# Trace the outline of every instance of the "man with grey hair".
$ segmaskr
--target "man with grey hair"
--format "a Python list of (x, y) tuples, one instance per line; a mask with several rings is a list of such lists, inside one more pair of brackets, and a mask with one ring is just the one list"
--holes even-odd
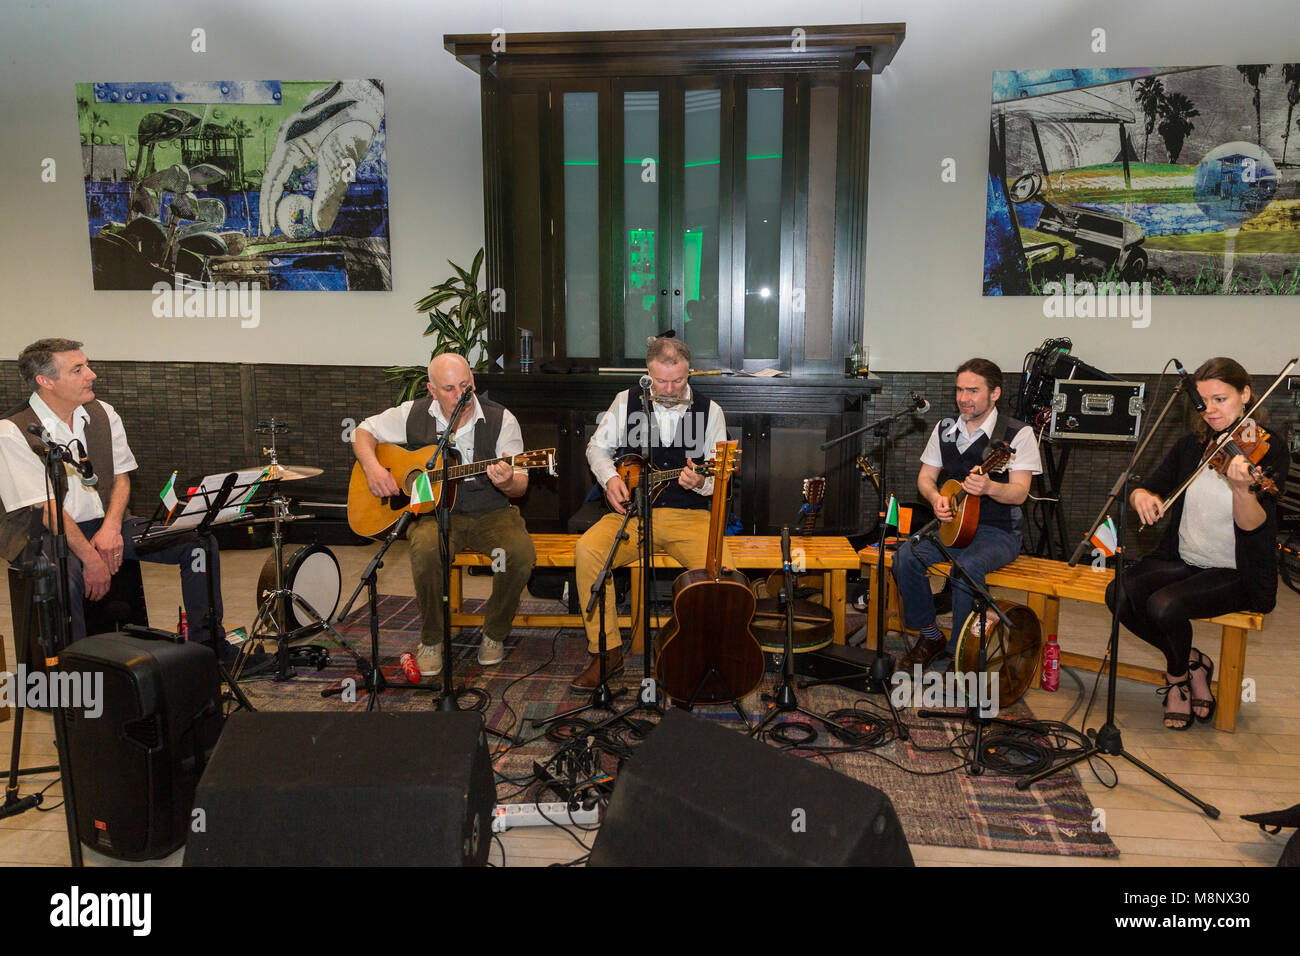
[[(120, 418), (111, 405), (95, 398), (95, 376), (78, 341), (51, 337), (30, 344), (18, 357), (19, 369), (25, 383), (33, 390), (28, 402), (0, 419), (0, 495), (6, 511), (5, 526), (14, 527), (34, 508), (43, 508), (46, 527), (56, 528), (55, 502), (47, 494), (44, 440), (28, 431), (31, 425), (44, 430), (53, 442), (76, 446), (92, 467), (98, 482), (87, 484), (78, 471), (67, 464), (67, 491), (61, 503), (68, 543), (68, 597), (73, 641), (86, 636), (83, 596), (95, 601), (104, 596), (125, 558), (179, 565), (183, 597), (190, 628), (190, 640), (213, 644), (224, 662), (233, 664), (238, 650), (224, 640), (218, 554), (215, 542), (205, 561), (198, 545), (192, 542), (140, 553), (132, 540), (144, 521), (126, 515), (131, 485), (129, 474), (137, 468)], [(217, 624), (214, 644), (207, 632), (207, 573), (213, 574)], [(5, 556), (11, 560), (17, 555), (11, 550)]]
[[(649, 422), (644, 420), (640, 389), (634, 387), (621, 391), (601, 418), (587, 448), (588, 463), (614, 513), (606, 515), (583, 534), (575, 548), (575, 577), (579, 595), (588, 595), (614, 541), (632, 495), (613, 464), (618, 457), (642, 451), (641, 435), (648, 434), (654, 470), (682, 469), (678, 478), (653, 499), (652, 525), (654, 544), (689, 569), (705, 564), (713, 481), (698, 474), (691, 465), (713, 455), (716, 445), (727, 438), (725, 417), (720, 407), (688, 385), (691, 357), (689, 346), (674, 337), (663, 336), (651, 340), (646, 353), (652, 411)], [(607, 640), (606, 675), (611, 677), (624, 669), (622, 644), (612, 589), (607, 592), (605, 618)], [(591, 661), (571, 685), (575, 690), (593, 690), (599, 682), (599, 621), (594, 610), (584, 621)], [(623, 567), (638, 559), (639, 520), (634, 518), (628, 523), (629, 538), (619, 544), (612, 567)], [(723, 562), (731, 567), (731, 556), (724, 542)]]
[[(459, 479), (450, 524), (450, 554), (469, 548), (485, 554), (503, 553), (504, 566), (493, 565), (493, 589), (486, 605), (478, 662), (486, 667), (505, 660), (505, 646), (520, 599), (536, 562), (536, 553), (518, 508), (508, 502), (528, 490), (528, 472), (501, 461), (488, 465), (484, 475)], [(403, 444), (414, 449), (436, 444), (465, 389), (474, 387), (474, 376), (467, 361), (460, 355), (446, 352), (430, 361), (427, 395), (365, 419), (354, 432), (353, 450), (365, 473), (370, 493), (380, 498), (403, 494), (392, 475), (377, 461), (377, 443)], [(436, 516), (420, 517), (407, 531), (416, 597), (424, 619), (416, 660), (422, 675), (436, 676), (443, 670), (443, 572)], [(525, 451), (517, 418), (502, 406), (475, 394), (455, 422), (451, 445), (463, 464), (483, 459), (512, 457)]]

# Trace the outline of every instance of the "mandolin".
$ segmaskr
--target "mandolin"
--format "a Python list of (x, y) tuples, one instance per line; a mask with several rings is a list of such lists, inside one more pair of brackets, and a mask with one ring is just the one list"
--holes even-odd
[[(973, 540), (979, 524), (980, 496), (969, 496), (962, 487), (962, 482), (955, 479), (948, 479), (940, 490), (940, 494), (947, 499), (953, 516), (951, 520), (940, 524), (940, 539), (946, 547), (965, 547)], [(992, 445), (978, 470), (987, 475), (1005, 470), (1014, 457), (1014, 452), (1006, 441), (1000, 441)]]
[[(436, 450), (436, 445), (409, 451), (398, 445), (385, 443), (377, 445), (376, 456), (380, 464), (393, 476), (402, 494), (380, 498), (371, 494), (364, 470), (359, 462), (354, 464), (348, 490), (347, 517), (352, 531), (364, 536), (377, 536), (385, 533), (397, 522), (402, 513), (409, 510), (418, 515), (434, 511), (442, 502), (442, 463), (440, 458), (428, 472), (434, 500), (412, 504), (410, 494), (415, 482), (426, 470), (426, 466)], [(489, 465), (502, 461), (524, 469), (545, 468), (554, 474), (555, 448), (522, 452), (512, 457), (493, 458), (462, 465), (448, 463), (448, 509), (454, 508), (457, 481), (484, 473)], [(458, 461), (458, 454), (451, 448), (453, 460)]]
[[(645, 461), (639, 453), (629, 453), (613, 461), (618, 475), (630, 493), (639, 486), (642, 472), (645, 467)], [(658, 497), (669, 483), (675, 481), (685, 469), (684, 467), (664, 470), (655, 470), (652, 466), (650, 477), (650, 494), (652, 502)], [(715, 464), (715, 460), (707, 460), (692, 465), (694, 472), (704, 478), (712, 477)], [(741, 452), (737, 449), (734, 456), (739, 456)]]
[(705, 568), (684, 571), (673, 585), (673, 615), (659, 633), (655, 672), (656, 680), (672, 700), (691, 706), (697, 703), (716, 704), (733, 702), (752, 692), (762, 680), (765, 664), (762, 650), (752, 630), (756, 601), (747, 578), (737, 570), (722, 568), (722, 542), (726, 526), (727, 490), (735, 464), (737, 441), (719, 442), (714, 461), (715, 486), (712, 498)]

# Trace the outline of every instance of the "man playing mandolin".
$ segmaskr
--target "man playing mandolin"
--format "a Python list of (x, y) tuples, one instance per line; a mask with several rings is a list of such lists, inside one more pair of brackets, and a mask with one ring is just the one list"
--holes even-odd
[[(972, 358), (957, 368), (956, 391), (959, 419), (943, 419), (935, 428), (924, 451), (917, 487), (938, 518), (946, 522), (955, 519), (948, 499), (941, 493), (937, 482), (941, 472), (960, 482), (967, 497), (978, 499), (979, 517), (973, 540), (965, 547), (949, 547), (971, 577), (982, 583), (988, 573), (1014, 561), (1021, 549), (1022, 504), (1028, 495), (1032, 476), (1041, 472), (1040, 457), (1032, 428), (1008, 416), (1001, 420), (995, 406), (1001, 394), (1002, 374), (999, 367), (988, 359)], [(910, 541), (901, 546), (892, 567), (902, 602), (906, 629), (919, 632), (919, 638), (898, 664), (906, 672), (918, 664), (925, 668), (948, 646), (937, 622), (926, 568), (945, 559), (937, 547), (925, 540), (915, 545)], [(953, 642), (971, 610), (973, 595), (958, 576), (953, 575)], [(980, 468), (991, 442), (1005, 441), (1014, 453), (1006, 470), (985, 475)]]
[[(636, 386), (619, 393), (602, 418), (587, 447), (587, 458), (592, 471), (604, 490), (606, 501), (617, 514), (606, 515), (582, 535), (575, 548), (575, 574), (579, 596), (587, 598), (631, 501), (631, 492), (618, 473), (615, 459), (640, 450), (640, 429), (649, 426), (653, 470), (683, 469), (653, 501), (652, 526), (655, 547), (667, 552), (688, 569), (705, 565), (713, 481), (698, 474), (692, 466), (727, 438), (725, 418), (720, 406), (693, 390), (688, 383), (691, 355), (688, 346), (673, 337), (654, 338), (646, 351), (652, 399), (652, 422), (642, 422), (641, 393)], [(623, 670), (623, 652), (613, 592), (607, 582), (606, 611), (606, 675), (611, 676)], [(570, 685), (579, 690), (594, 690), (599, 680), (599, 623), (594, 609), (584, 622), (592, 662)], [(628, 525), (629, 540), (621, 542), (613, 566), (625, 566), (638, 559), (638, 522), (634, 518)], [(732, 565), (724, 542), (722, 563)]]
[[(534, 546), (517, 507), (507, 499), (522, 496), (528, 487), (528, 472), (499, 461), (487, 466), (484, 475), (459, 479), (451, 515), (450, 552), (468, 548), (490, 555), (499, 548), (504, 555), (504, 569), (494, 560), (493, 588), (484, 610), (485, 619), (477, 661), (484, 666), (495, 665), (505, 658), (505, 643), (522, 593), (537, 561)], [(366, 419), (354, 431), (353, 448), (374, 497), (385, 497), (402, 493), (391, 473), (378, 462), (375, 449), (380, 441), (419, 448), (436, 444), (464, 390), (474, 385), (473, 373), (463, 356), (447, 353), (430, 361), (428, 395)], [(416, 597), (424, 620), (416, 660), (422, 675), (438, 675), (442, 669), (442, 568), (436, 517), (431, 514), (412, 523), (407, 533)], [(474, 395), (456, 422), (451, 444), (463, 464), (487, 457), (512, 457), (524, 452), (521, 431), (516, 417), (501, 405)]]

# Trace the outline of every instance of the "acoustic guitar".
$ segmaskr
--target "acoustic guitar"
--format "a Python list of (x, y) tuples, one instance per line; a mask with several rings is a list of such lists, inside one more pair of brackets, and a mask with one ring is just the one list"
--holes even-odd
[[(953, 517), (940, 525), (940, 539), (946, 547), (965, 547), (973, 540), (978, 527), (981, 496), (969, 496), (962, 487), (962, 482), (955, 479), (948, 479), (939, 491), (948, 501)], [(984, 460), (978, 468), (984, 474), (988, 475), (1005, 470), (1014, 457), (1014, 452), (1006, 441), (999, 441), (991, 446)]]
[[(398, 520), (403, 512), (410, 511), (418, 515), (431, 512), (440, 506), (443, 495), (441, 458), (428, 471), (433, 500), (412, 504), (411, 493), (416, 481), (426, 472), (426, 466), (434, 454), (437, 446), (428, 446), (411, 452), (396, 444), (378, 444), (375, 454), (379, 462), (393, 477), (401, 491), (398, 495), (377, 497), (371, 493), (364, 470), (359, 462), (354, 464), (348, 490), (347, 517), (351, 529), (359, 535), (374, 537), (386, 533)], [(498, 462), (506, 462), (517, 468), (533, 469), (544, 468), (554, 473), (555, 448), (525, 451), (512, 457), (493, 458), (462, 465), (449, 462), (447, 494), (449, 509), (454, 507), (457, 482), (462, 479), (485, 473), (488, 466)], [(459, 455), (451, 448), (452, 461), (459, 462)]]
[(733, 702), (753, 691), (762, 680), (765, 662), (760, 645), (751, 628), (756, 602), (748, 580), (740, 571), (721, 567), (722, 543), (726, 524), (727, 490), (734, 467), (737, 441), (719, 442), (715, 456), (714, 481), (705, 567), (684, 571), (673, 585), (673, 615), (660, 631), (654, 673), (661, 688), (676, 702), (716, 704)]

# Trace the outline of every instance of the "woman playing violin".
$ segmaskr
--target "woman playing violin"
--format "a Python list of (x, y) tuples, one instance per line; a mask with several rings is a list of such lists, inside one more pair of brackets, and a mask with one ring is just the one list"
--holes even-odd
[[(1250, 376), (1237, 361), (1221, 357), (1206, 360), (1192, 376), (1206, 407), (1194, 431), (1179, 440), (1161, 463), (1130, 496), (1130, 504), (1144, 525), (1156, 524), (1167, 512), (1172, 519), (1157, 549), (1125, 572), (1118, 619), (1134, 633), (1166, 655), (1164, 722), (1168, 729), (1185, 730), (1195, 720), (1210, 721), (1217, 703), (1210, 689), (1215, 664), (1192, 644), (1191, 620), (1244, 610), (1267, 612), (1275, 607), (1277, 583), (1277, 496), (1285, 481), (1289, 457), (1283, 442), (1275, 436), (1255, 468), (1243, 453), (1268, 434), (1248, 421), (1237, 427), (1251, 400)], [(1165, 501), (1193, 474), (1221, 435), (1236, 429), (1238, 443), (1196, 474), (1184, 493), (1167, 506)], [(1259, 486), (1260, 473), (1271, 475), (1278, 492), (1270, 494)], [(1115, 607), (1114, 584), (1107, 590), (1107, 605)]]

